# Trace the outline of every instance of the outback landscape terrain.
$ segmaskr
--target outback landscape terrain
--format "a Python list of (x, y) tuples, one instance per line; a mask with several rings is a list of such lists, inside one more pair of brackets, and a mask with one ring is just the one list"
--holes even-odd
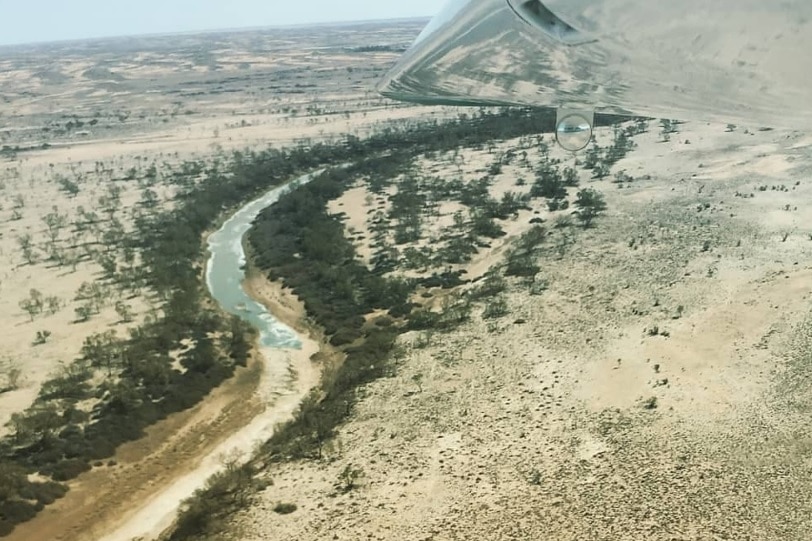
[[(809, 447), (804, 428), (809, 411), (808, 360), (811, 238), (805, 209), (808, 138), (793, 133), (727, 131), (724, 126), (684, 125), (667, 143), (653, 130), (633, 138), (637, 148), (613, 167), (622, 171), (598, 182), (579, 172), (580, 186), (592, 186), (604, 194), (608, 210), (587, 230), (561, 212), (534, 203), (499, 224), (506, 234), (461, 266), (475, 283), (455, 290), (470, 301), (470, 317), (451, 331), (414, 330), (400, 336), (390, 376), (365, 386), (356, 414), (342, 427), (328, 460), (293, 461), (264, 471), (270, 484), (251, 507), (238, 514), (234, 539), (290, 538), (467, 539), (485, 536), (491, 539), (805, 539), (809, 525)], [(515, 139), (485, 151), (465, 154), (461, 173), (451, 156), (425, 168), (424, 197), (436, 193), (435, 176), (480, 178), (497, 158), (523, 145)], [(370, 239), (370, 212), (348, 210), (365, 206), (368, 188), (361, 184), (338, 199), (331, 210), (347, 212), (347, 224)], [(533, 251), (534, 275), (518, 277), (511, 265), (534, 216), (541, 217), (544, 239)], [(516, 186), (518, 179), (534, 177), (519, 165), (503, 166), (488, 188), (496, 201), (508, 190), (531, 194), (533, 186)], [(414, 246), (435, 246), (457, 209), (450, 204), (435, 218), (426, 215), (424, 232)], [(429, 288), (425, 296), (438, 312), (447, 292)], [(296, 512), (281, 517), (273, 512), (281, 503), (296, 503)], [(596, 140), (606, 145), (611, 129), (600, 129)], [(535, 148), (528, 162), (538, 164)]]
[[(549, 112), (439, 108), (398, 104), (376, 96), (375, 84), (426, 23), (413, 21), (136, 38), (0, 48), (0, 316), (6, 321), (0, 357), (0, 533), (16, 540), (235, 539), (392, 539), (803, 540), (812, 526), (812, 442), (808, 434), (812, 352), (812, 136), (778, 129), (653, 119), (601, 118), (591, 147), (574, 157), (554, 145)], [(205, 238), (235, 210), (269, 188), (318, 169), (326, 172), (264, 211), (246, 237), (249, 293), (303, 337), (301, 350), (258, 347), (254, 331), (220, 311), (205, 289)], [(280, 425), (274, 434), (240, 431), (262, 417)], [(238, 434), (252, 434), (236, 457), (218, 454)], [(273, 362), (289, 367), (287, 378), (268, 380)]]

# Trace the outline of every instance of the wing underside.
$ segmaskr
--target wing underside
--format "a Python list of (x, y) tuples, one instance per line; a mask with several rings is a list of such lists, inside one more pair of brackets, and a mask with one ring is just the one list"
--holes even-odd
[(594, 110), (601, 112), (803, 128), (812, 127), (812, 72), (808, 52), (812, 50), (812, 2), (801, 0), (774, 2), (747, 0), (683, 0), (679, 2), (656, 0), (454, 0), (430, 24), (378, 88), (384, 95), (400, 100), (442, 104), (546, 106)]

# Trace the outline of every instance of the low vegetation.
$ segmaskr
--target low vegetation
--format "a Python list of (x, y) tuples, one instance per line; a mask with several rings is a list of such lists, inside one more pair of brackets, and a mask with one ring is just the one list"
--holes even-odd
[[(142, 198), (132, 210), (132, 229), (122, 222), (122, 188), (117, 182), (107, 183), (94, 211), (79, 207), (73, 218), (55, 206), (42, 219), (46, 241), (40, 244), (28, 233), (19, 234), (17, 242), (21, 259), (29, 266), (45, 263), (75, 269), (79, 262), (94, 261), (102, 271), (97, 282), (82, 284), (73, 300), (77, 326), (110, 308), (124, 324), (134, 322), (134, 311), (122, 294), (149, 296), (151, 311), (123, 337), (112, 330), (88, 335), (79, 357), (62, 365), (56, 376), (44, 384), (33, 406), (11, 418), (11, 434), (0, 442), (0, 533), (8, 533), (66, 492), (68, 481), (112, 456), (120, 444), (142, 437), (145, 428), (169, 415), (193, 406), (247, 362), (253, 338), (251, 327), (214, 309), (201, 279), (204, 235), (221, 217), (262, 192), (306, 172), (327, 167), (327, 171), (305, 188), (292, 192), (259, 219), (250, 239), (255, 262), (272, 277), (284, 280), (305, 301), (308, 312), (347, 356), (339, 368), (325, 375), (321, 388), (302, 404), (299, 414), (268, 443), (267, 453), (275, 457), (318, 457), (341, 421), (351, 412), (358, 387), (392, 371), (391, 355), (398, 333), (410, 329), (448, 329), (470, 317), (471, 305), (467, 299), (452, 299), (438, 312), (416, 308), (408, 299), (418, 287), (452, 288), (464, 282), (457, 271), (433, 271), (416, 280), (386, 275), (405, 258), (428, 257), (428, 268), (467, 261), (480, 245), (505, 235), (499, 223), (527, 206), (528, 199), (511, 193), (496, 202), (487, 195), (488, 180), (462, 185), (452, 182), (436, 185), (470, 208), (442, 251), (400, 253), (395, 247), (421, 237), (422, 210), (428, 203), (419, 188), (422, 180), (410, 175), (416, 157), (468, 147), (484, 148), (494, 140), (528, 136), (552, 130), (553, 111), (505, 110), (471, 117), (384, 129), (364, 140), (349, 135), (340, 141), (300, 145), (287, 150), (244, 151), (165, 167), (145, 163), (121, 173), (122, 181), (139, 183)], [(367, 178), (381, 190), (397, 182), (399, 191), (387, 220), (395, 224), (393, 239), (382, 233), (372, 268), (359, 264), (340, 218), (326, 212), (327, 202), (341, 195), (356, 178)], [(65, 301), (33, 289), (19, 305), (33, 323), (65, 308)], [(571, 172), (552, 166), (537, 173), (537, 191), (559, 195), (574, 182)], [(210, 522), (188, 518), (179, 532), (208, 531), (216, 515), (203, 506), (196, 513)], [(172, 190), (172, 205), (159, 205), (154, 186), (159, 175)], [(84, 187), (78, 174), (75, 179), (59, 177), (59, 189), (74, 198)], [(373, 311), (389, 312), (387, 325), (368, 325), (365, 318)], [(32, 337), (34, 345), (46, 344), (52, 333), (41, 327)], [(12, 200), (15, 212), (26, 212), (26, 200), (18, 193)], [(19, 372), (8, 371), (6, 389), (17, 387)], [(99, 162), (98, 174), (113, 176), (115, 172)], [(491, 176), (499, 173), (501, 161), (488, 169)]]
[[(394, 242), (410, 243), (420, 236), (421, 213), (427, 202), (412, 169), (415, 156), (484, 145), (495, 136), (516, 137), (549, 129), (551, 118), (544, 113), (505, 111), (472, 119), (464, 118), (439, 127), (433, 124), (406, 128), (400, 131), (389, 130), (363, 141), (350, 138), (340, 151), (335, 147), (332, 161), (345, 164), (329, 169), (308, 184), (286, 195), (260, 214), (247, 237), (252, 261), (270, 277), (289, 286), (304, 303), (309, 316), (324, 329), (332, 345), (343, 350), (345, 361), (324, 371), (320, 385), (304, 399), (292, 420), (279, 428), (262, 449), (256, 461), (320, 460), (340, 424), (350, 415), (364, 385), (395, 370), (396, 339), (401, 332), (412, 330), (448, 331), (471, 317), (472, 301), (492, 297), (482, 317), (500, 318), (510, 311), (499, 294), (507, 285), (502, 277), (491, 276), (468, 295), (450, 295), (440, 310), (423, 309), (409, 300), (420, 287), (453, 288), (463, 283), (458, 272), (431, 273), (418, 278), (404, 278), (392, 271), (404, 262), (387, 242), (388, 228), (381, 227), (376, 253), (370, 267), (361, 263), (341, 217), (328, 211), (328, 203), (342, 195), (359, 178), (368, 179), (371, 190), (381, 192), (394, 184), (399, 187), (388, 217), (380, 219), (392, 225)], [(497, 220), (509, 218), (527, 202), (512, 195), (492, 204), (484, 185), (457, 185), (435, 182), (430, 191), (446, 190), (446, 196), (465, 199), (477, 208), (492, 226), (477, 226), (477, 218), (462, 222), (473, 227), (461, 236), (463, 245), (476, 244), (479, 238), (499, 237)], [(171, 540), (216, 538), (225, 526), (224, 521), (213, 521), (211, 516), (224, 517), (240, 507), (218, 499), (219, 489), (199, 491), (187, 504)], [(535, 249), (545, 238), (545, 229), (536, 225), (520, 238), (509, 258), (508, 270), (514, 275), (528, 274), (527, 265), (535, 267)], [(585, 227), (606, 208), (600, 193), (587, 189), (578, 197)], [(550, 166), (538, 176), (561, 187), (552, 196), (565, 197), (567, 187), (577, 184), (569, 172)], [(247, 156), (239, 163), (247, 171), (274, 171), (261, 153)], [(342, 473), (341, 490), (351, 490), (360, 474), (354, 469)], [(371, 313), (388, 312), (385, 326), (368, 321)], [(247, 482), (242, 490), (250, 497), (253, 485)], [(216, 516), (204, 511), (217, 504)]]

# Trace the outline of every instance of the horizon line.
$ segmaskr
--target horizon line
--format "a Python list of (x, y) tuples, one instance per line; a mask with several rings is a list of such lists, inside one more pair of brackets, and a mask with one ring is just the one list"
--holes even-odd
[(0, 43), (0, 50), (9, 48), (64, 44), (73, 43), (101, 41), (132, 38), (141, 38), (188, 35), (200, 35), (222, 33), (236, 33), (260, 30), (305, 28), (315, 27), (344, 26), (360, 24), (381, 23), (403, 21), (431, 20), (431, 15), (420, 16), (400, 17), (380, 19), (344, 20), (267, 25), (181, 30), (169, 32), (150, 32), (116, 35), (106, 35), (50, 40), (10, 43)]

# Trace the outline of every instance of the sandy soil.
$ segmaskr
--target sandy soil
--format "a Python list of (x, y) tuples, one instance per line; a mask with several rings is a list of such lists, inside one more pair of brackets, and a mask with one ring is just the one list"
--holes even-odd
[[(212, 393), (211, 399), (192, 409), (172, 416), (149, 429), (147, 437), (121, 447), (110, 464), (99, 467), (84, 475), (71, 485), (71, 490), (66, 497), (45, 509), (37, 519), (19, 526), (9, 538), (16, 540), (45, 539), (93, 539), (129, 520), (145, 502), (154, 501), (166, 487), (198, 467), (202, 458), (213, 453), (233, 431), (233, 427), (244, 425), (263, 410), (262, 405), (255, 396), (262, 370), (262, 360), (254, 356), (249, 368), (240, 371), (238, 376)], [(159, 515), (152, 520), (164, 518)]]
[[(59, 370), (60, 363), (69, 363), (78, 356), (85, 338), (93, 333), (115, 329), (119, 336), (126, 336), (128, 330), (138, 324), (151, 305), (145, 298), (129, 298), (129, 294), (108, 283), (104, 285), (111, 292), (102, 310), (88, 321), (79, 323), (74, 311), (82, 302), (74, 299), (82, 282), (101, 281), (101, 268), (85, 256), (74, 268), (70, 265), (60, 266), (48, 259), (44, 246), (48, 239), (44, 216), (56, 212), (67, 217), (67, 224), (59, 233), (56, 243), (60, 248), (83, 254), (83, 245), (101, 247), (97, 235), (89, 232), (79, 236), (73, 230), (72, 222), (79, 219), (77, 210), (80, 206), (101, 214), (97, 201), (105, 192), (107, 184), (104, 179), (95, 177), (82, 183), (80, 193), (73, 198), (61, 192), (55, 178), (61, 174), (69, 174), (70, 164), (64, 162), (54, 167), (46, 166), (41, 159), (34, 158), (13, 167), (14, 175), (5, 174), (4, 208), (0, 213), (2, 224), (0, 243), (0, 320), (7, 330), (3, 339), (4, 350), (0, 358), (23, 370), (18, 390), (0, 394), (0, 426), (5, 425), (11, 414), (28, 406), (38, 394), (41, 383)], [(18, 304), (29, 296), (32, 289), (40, 292), (44, 298), (55, 297), (59, 304), (54, 314), (46, 310), (32, 318)], [(138, 194), (136, 186), (118, 183), (123, 190), (121, 197), (122, 210), (116, 213), (126, 228), (131, 227), (131, 220), (124, 209), (134, 206)], [(23, 259), (18, 239), (26, 235), (30, 236), (37, 259), (33, 265)], [(114, 310), (116, 300), (125, 301), (133, 311), (133, 321), (125, 324)], [(36, 346), (32, 345), (37, 331), (49, 331), (51, 335), (46, 343)], [(23, 197), (24, 207), (13, 210), (11, 202), (18, 196)], [(16, 210), (22, 215), (18, 220), (10, 218)], [(72, 238), (76, 238), (80, 246), (73, 248)], [(83, 172), (91, 166), (80, 167)]]
[[(331, 138), (350, 132), (360, 136), (378, 127), (415, 118), (436, 118), (457, 113), (452, 109), (406, 107), (383, 100), (372, 92), (376, 80), (398, 53), (351, 53), (348, 46), (369, 44), (379, 27), (341, 28), (341, 40), (334, 42), (335, 31), (283, 31), (284, 37), (262, 31), (212, 36), (112, 40), (98, 49), (75, 43), (0, 50), (0, 79), (6, 101), (0, 137), (0, 320), (9, 331), (0, 342), (0, 388), (6, 386), (10, 369), (19, 369), (18, 389), (0, 393), (0, 433), (8, 433), (7, 420), (33, 403), (42, 384), (78, 356), (86, 336), (113, 329), (123, 337), (158, 305), (149, 290), (123, 298), (133, 311), (133, 322), (124, 324), (112, 308), (120, 289), (101, 278), (102, 268), (85, 255), (76, 266), (57, 267), (45, 254), (46, 226), (42, 218), (56, 209), (68, 219), (55, 244), (66, 250), (96, 244), (108, 225), (102, 222), (98, 232), (75, 238), (80, 206), (105, 217), (99, 201), (112, 184), (121, 188), (121, 205), (115, 216), (129, 232), (144, 188), (144, 170), (155, 164), (158, 174), (152, 185), (160, 208), (172, 207), (175, 190), (168, 172), (185, 160), (206, 159), (238, 149), (256, 149)], [(291, 378), (285, 382), (257, 381), (258, 363), (188, 412), (181, 413), (152, 428), (147, 439), (124, 446), (116, 456), (117, 466), (100, 466), (73, 482), (68, 496), (14, 533), (13, 539), (122, 539), (158, 531), (169, 523), (180, 500), (205, 481), (234, 447), (247, 455), (256, 441), (267, 438), (275, 423), (289, 416), (304, 392), (318, 380), (318, 369), (308, 360), (318, 349), (317, 340), (306, 340), (302, 352), (270, 352), (271, 362), (292, 363)], [(110, 302), (87, 322), (75, 323), (76, 293), (82, 282), (106, 284)], [(57, 313), (36, 315), (32, 323), (19, 304), (33, 289), (61, 300)], [(286, 294), (254, 280), (250, 285), (286, 318), (296, 319), (296, 309)], [(423, 24), (419, 22), (392, 27), (386, 34), (387, 42), (407, 44)], [(18, 238), (30, 233), (37, 259), (33, 264), (22, 261)], [(60, 190), (59, 178), (77, 181), (79, 193), (72, 197)], [(46, 344), (32, 345), (37, 330), (52, 332)], [(330, 355), (317, 355), (320, 364), (331, 360)], [(133, 167), (137, 178), (124, 180)], [(302, 332), (316, 332), (305, 324)], [(19, 195), (25, 202), (16, 209)]]
[[(178, 504), (197, 489), (228, 460), (244, 460), (249, 458), (258, 444), (268, 439), (277, 425), (289, 418), (308, 391), (318, 383), (321, 367), (310, 359), (324, 351), (317, 338), (309, 338), (302, 304), (295, 297), (256, 275), (246, 286), (252, 295), (274, 312), (281, 321), (302, 332), (302, 348), (298, 350), (257, 349), (246, 369), (240, 369), (235, 377), (216, 390), (202, 403), (191, 410), (173, 415), (149, 429), (147, 437), (121, 447), (110, 464), (101, 466), (80, 477), (66, 497), (46, 509), (40, 517), (17, 528), (9, 540), (44, 539), (126, 541), (136, 537), (153, 538), (173, 523)], [(289, 378), (271, 381), (264, 366), (269, 363), (281, 364), (289, 367)]]
[[(812, 409), (807, 370), (812, 329), (812, 184), (808, 183), (809, 148), (796, 133), (728, 133), (718, 125), (683, 125), (671, 142), (661, 143), (656, 132), (637, 137), (639, 147), (615, 167), (637, 178), (621, 187), (609, 180), (581, 183), (604, 192), (610, 209), (591, 230), (552, 230), (539, 261), (548, 289), (534, 296), (523, 281), (511, 281), (507, 295), (510, 315), (489, 321), (476, 314), (471, 322), (448, 334), (406, 334), (397, 376), (369, 384), (352, 419), (341, 430), (335, 452), (321, 461), (303, 461), (271, 467), (265, 474), (274, 481), (255, 506), (236, 517), (232, 539), (499, 539), (692, 540), (717, 539), (808, 540), (812, 508), (808, 495), (812, 465), (806, 419)], [(339, 474), (347, 465), (364, 471), (356, 489), (340, 490)], [(503, 255), (494, 250), (473, 264), (482, 269), (498, 264)], [(286, 516), (271, 511), (278, 502), (296, 503), (298, 511)], [(357, 222), (349, 197), (359, 199), (357, 188), (339, 208)]]
[[(806, 369), (812, 345), (812, 221), (809, 138), (794, 133), (726, 131), (722, 125), (683, 125), (667, 144), (653, 131), (636, 139), (640, 147), (615, 167), (637, 178), (621, 187), (609, 179), (593, 183), (582, 173), (581, 184), (604, 191), (610, 209), (593, 230), (555, 229), (542, 206), (501, 224), (508, 235), (485, 248), (466, 268), (471, 279), (501, 263), (511, 240), (528, 228), (531, 216), (543, 217), (551, 234), (539, 260), (547, 289), (532, 295), (523, 281), (512, 280), (506, 295), (511, 314), (496, 320), (482, 320), (480, 303), (471, 322), (446, 335), (405, 335), (397, 376), (372, 383), (326, 460), (278, 465), (263, 473), (274, 484), (235, 520), (233, 539), (588, 539), (601, 540), (808, 539), (812, 509), (808, 494), (812, 473), (808, 421), (812, 406)], [(72, 323), (79, 284), (99, 278), (100, 267), (87, 260), (74, 270), (21, 262), (17, 237), (28, 232), (41, 254), (46, 229), (42, 219), (55, 205), (72, 218), (80, 205), (92, 210), (109, 185), (131, 167), (205, 157), (232, 149), (328, 138), (347, 131), (360, 135), (388, 123), (457, 114), (457, 110), (390, 106), (370, 93), (373, 84), (396, 54), (348, 55), (345, 36), (331, 51), (261, 36), (262, 50), (252, 50), (244, 43), (222, 48), (221, 38), (166, 45), (172, 53), (119, 51), (107, 73), (94, 70), (99, 60), (79, 51), (34, 51), (32, 59), (60, 57), (54, 72), (34, 73), (16, 53), (0, 57), (0, 80), (11, 102), (0, 137), (3, 144), (37, 146), (1, 163), (0, 317), (7, 330), (0, 359), (23, 370), (20, 390), (0, 394), (0, 421), (31, 403), (44, 379), (76, 356), (86, 335), (112, 328), (124, 336), (130, 325), (119, 322), (110, 305), (87, 323)], [(299, 354), (283, 354), (299, 376), (278, 387), (262, 378), (258, 359), (199, 406), (156, 425), (143, 440), (121, 447), (113, 465), (102, 465), (73, 482), (68, 496), (16, 531), (10, 539), (117, 540), (158, 532), (171, 521), (174, 506), (236, 449), (246, 452), (292, 410), (320, 372), (309, 360), (320, 337), (301, 317), (301, 306), (278, 286), (253, 275), (246, 286), (289, 324), (314, 337)], [(423, 162), (424, 174), (476, 180), (501, 152), (520, 145), (510, 140), (491, 149)], [(366, 186), (359, 185), (332, 208), (348, 214), (363, 258), (370, 258), (369, 221)], [(57, 314), (29, 321), (18, 305), (32, 287), (65, 302)], [(516, 181), (532, 174), (515, 165), (505, 166), (490, 189), (493, 196), (524, 189)], [(443, 205), (419, 242), (425, 246), (447, 226), (459, 206)], [(127, 228), (141, 188), (123, 182), (121, 220)], [(364, 471), (357, 488), (346, 492), (337, 488), (339, 473), (349, 465)], [(58, 190), (57, 175), (83, 178), (80, 193), (73, 199)], [(138, 322), (150, 308), (149, 291), (130, 301)], [(277, 502), (295, 502), (299, 510), (285, 517), (271, 511)], [(160, 204), (171, 205), (172, 188), (159, 179)], [(46, 345), (31, 345), (37, 329), (53, 332)], [(19, 219), (12, 220), (16, 195), (25, 197)], [(63, 127), (75, 118), (85, 123), (80, 131)], [(552, 155), (569, 164), (572, 158), (553, 148)], [(611, 138), (610, 130), (598, 130), (601, 145)], [(94, 171), (101, 161), (115, 174)], [(312, 40), (332, 38), (320, 29)], [(333, 70), (313, 69), (333, 62)], [(528, 148), (531, 165), (538, 152)]]
[[(121, 180), (132, 167), (142, 174), (148, 165), (157, 165), (158, 175), (154, 188), (160, 207), (171, 206), (174, 192), (170, 179), (162, 177), (169, 165), (241, 149), (325, 139), (348, 133), (362, 135), (381, 126), (409, 119), (442, 117), (457, 113), (453, 108), (407, 107), (380, 99), (370, 92), (378, 73), (396, 57), (396, 53), (347, 56), (343, 49), (355, 33), (364, 45), (368, 30), (361, 30), (343, 29), (344, 42), (331, 53), (322, 46), (333, 38), (330, 33), (288, 35), (284, 46), (274, 35), (251, 38), (241, 34), (205, 42), (204, 48), (214, 48), (223, 68), (215, 74), (190, 69), (183, 47), (168, 41), (168, 53), (147, 39), (143, 46), (151, 52), (130, 55), (125, 47), (140, 47), (137, 40), (124, 47), (123, 53), (101, 62), (113, 72), (119, 88), (111, 102), (98, 101), (98, 92), (107, 93), (107, 79), (89, 71), (99, 60), (83, 49), (33, 48), (28, 59), (16, 51), (0, 51), (0, 80), (7, 84), (11, 108), (0, 134), (2, 145), (33, 148), (0, 163), (0, 321), (9, 331), (3, 339), (4, 352), (0, 355), (0, 388), (10, 368), (21, 370), (17, 390), (0, 394), (0, 434), (13, 413), (28, 407), (36, 397), (42, 383), (79, 355), (83, 342), (88, 335), (114, 328), (120, 337), (139, 322), (154, 304), (145, 294), (126, 301), (133, 310), (133, 322), (124, 324), (112, 308), (119, 291), (111, 284), (111, 302), (87, 322), (77, 324), (74, 309), (82, 303), (74, 298), (81, 283), (99, 281), (102, 269), (85, 255), (74, 268), (55, 265), (45, 254), (46, 228), (42, 218), (55, 211), (66, 216), (68, 223), (56, 241), (66, 251), (78, 240), (75, 250), (81, 255), (84, 245), (95, 245), (97, 236), (75, 233), (79, 207), (103, 215), (98, 202), (112, 183), (122, 190), (121, 205), (116, 217), (128, 231), (142, 191), (140, 180)], [(30, 320), (19, 304), (34, 289), (60, 300), (60, 307), (54, 315), (45, 313)], [(232, 81), (242, 62), (253, 62), (252, 77), (268, 78), (281, 88), (248, 88)], [(22, 260), (19, 238), (30, 234), (37, 260), (33, 265)], [(76, 180), (80, 192), (72, 197), (60, 190), (59, 178)], [(179, 98), (171, 82), (203, 89)], [(62, 62), (57, 72), (34, 70), (38, 62), (51, 66), (54, 57)], [(395, 31), (407, 44), (419, 23)], [(32, 347), (37, 330), (52, 333), (46, 344)], [(265, 56), (249, 49), (261, 41), (276, 52)], [(85, 122), (80, 132), (64, 128), (65, 118)], [(332, 72), (312, 73), (311, 68), (325, 65), (334, 56)], [(319, 92), (298, 88), (316, 88), (303, 74), (309, 74), (319, 83)], [(235, 84), (238, 92), (223, 92), (223, 85)], [(64, 117), (64, 108), (76, 113), (74, 117)], [(18, 196), (23, 198), (22, 208), (15, 208)], [(179, 37), (194, 43), (198, 37)]]

